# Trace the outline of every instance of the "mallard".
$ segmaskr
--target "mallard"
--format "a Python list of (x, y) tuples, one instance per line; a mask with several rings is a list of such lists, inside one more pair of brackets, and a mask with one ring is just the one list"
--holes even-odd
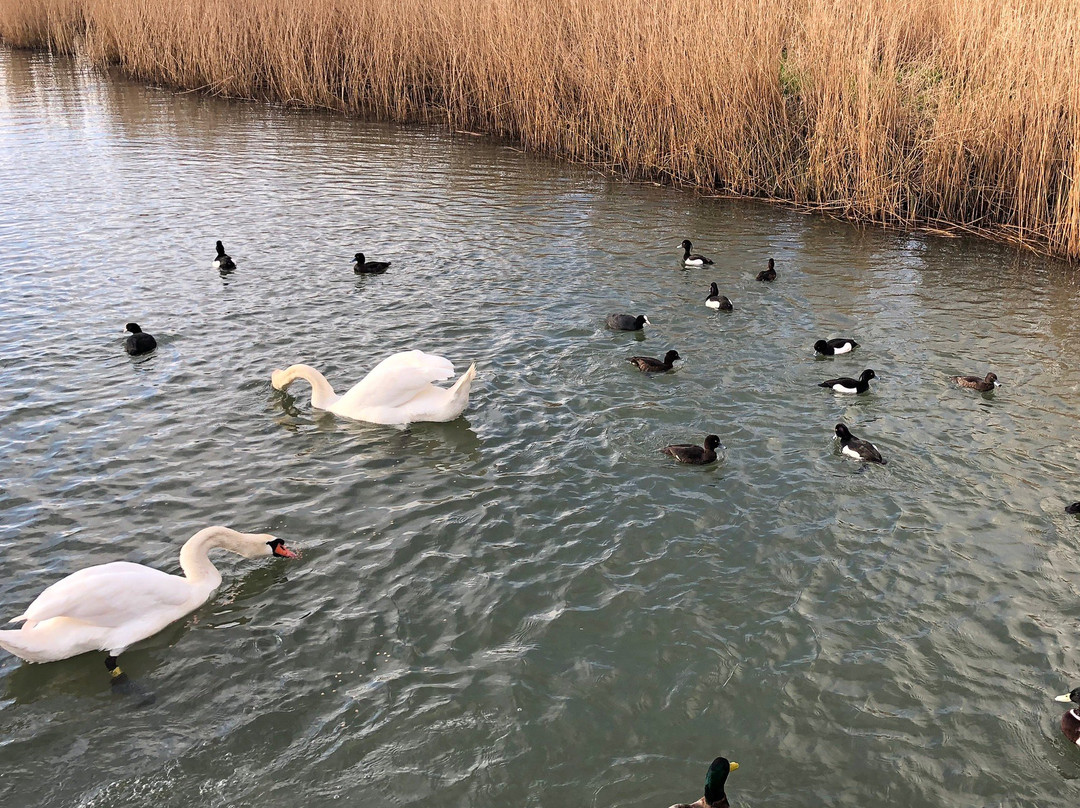
[(704, 788), (704, 796), (694, 803), (674, 805), (670, 808), (730, 808), (730, 804), (727, 798), (724, 787), (729, 773), (738, 769), (740, 764), (728, 760), (724, 757), (717, 757), (712, 763), (707, 773)]
[(1070, 693), (1055, 697), (1055, 701), (1077, 705), (1063, 715), (1060, 724), (1062, 732), (1070, 742), (1080, 746), (1080, 688), (1075, 688)]

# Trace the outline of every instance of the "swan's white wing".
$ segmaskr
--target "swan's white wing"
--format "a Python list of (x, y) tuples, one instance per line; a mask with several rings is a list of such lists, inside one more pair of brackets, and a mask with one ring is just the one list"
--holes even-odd
[(364, 379), (342, 396), (337, 405), (344, 408), (355, 407), (397, 407), (403, 405), (428, 388), (432, 382), (453, 378), (454, 368), (450, 361), (442, 357), (414, 350), (393, 355), (378, 364)]
[(129, 621), (143, 618), (158, 610), (173, 609), (187, 601), (192, 596), (192, 590), (186, 579), (131, 562), (115, 562), (84, 569), (70, 575), (44, 590), (29, 607), (24, 616), (28, 621), (39, 622), (56, 617), (66, 617), (103, 627), (116, 627)]

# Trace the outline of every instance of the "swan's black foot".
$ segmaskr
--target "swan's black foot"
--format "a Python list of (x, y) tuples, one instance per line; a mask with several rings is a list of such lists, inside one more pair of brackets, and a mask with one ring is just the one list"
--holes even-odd
[(137, 683), (133, 681), (121, 670), (115, 657), (109, 656), (106, 660), (106, 666), (110, 673), (110, 688), (114, 695), (129, 697), (134, 696), (139, 698), (134, 707), (139, 708), (153, 704), (156, 700), (156, 695), (152, 692), (147, 690)]

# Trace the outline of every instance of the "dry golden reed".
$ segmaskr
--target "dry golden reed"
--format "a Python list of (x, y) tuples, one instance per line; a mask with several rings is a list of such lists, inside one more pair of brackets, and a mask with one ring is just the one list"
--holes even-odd
[(780, 199), (865, 221), (975, 231), (1080, 259), (1080, 67), (1080, 0), (422, 0), (0, 0), (0, 36), (10, 44), (79, 52), (155, 82), (235, 96), (262, 97), (402, 120), (426, 120), (513, 138), (529, 149), (607, 165), (633, 176), (669, 179), (724, 193)]

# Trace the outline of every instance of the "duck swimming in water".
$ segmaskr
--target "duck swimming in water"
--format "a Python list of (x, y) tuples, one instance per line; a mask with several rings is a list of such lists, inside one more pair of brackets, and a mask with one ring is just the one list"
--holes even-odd
[(654, 358), (641, 356), (628, 357), (627, 361), (635, 365), (640, 371), (648, 373), (658, 373), (670, 371), (672, 369), (674, 361), (682, 359), (676, 350), (669, 350), (662, 361)]
[(672, 457), (682, 464), (704, 465), (716, 462), (718, 457), (715, 450), (722, 446), (718, 435), (707, 435), (704, 441), (704, 447), (690, 444), (681, 444), (664, 446), (660, 451)]
[(739, 764), (722, 757), (717, 757), (711, 764), (706, 776), (703, 797), (693, 803), (673, 805), (669, 808), (730, 808), (730, 804), (727, 798), (725, 790), (725, 784), (729, 774), (739, 768)]
[(694, 266), (711, 265), (714, 263), (711, 259), (699, 254), (692, 254), (691, 252), (693, 245), (691, 241), (687, 239), (682, 241), (680, 246), (684, 249), (683, 264), (686, 266)]
[(218, 269), (224, 271), (234, 270), (236, 266), (232, 258), (225, 253), (222, 241), (216, 241), (216, 257), (213, 262), (213, 266)]
[(1054, 701), (1072, 704), (1072, 708), (1061, 717), (1061, 730), (1068, 740), (1080, 747), (1080, 688), (1075, 688), (1070, 693), (1056, 697)]
[(989, 392), (1000, 386), (997, 380), (998, 378), (995, 373), (987, 373), (985, 377), (981, 378), (977, 376), (954, 376), (950, 377), (952, 381), (960, 387), (975, 390), (979, 392)]
[(818, 386), (831, 389), (836, 392), (847, 394), (860, 394), (869, 391), (869, 380), (877, 377), (873, 369), (865, 369), (857, 380), (849, 377), (842, 377), (825, 381), (819, 384)]
[(125, 340), (125, 351), (130, 355), (134, 356), (148, 353), (156, 349), (157, 345), (155, 338), (151, 335), (142, 331), (141, 327), (137, 323), (129, 322), (124, 329), (131, 333)]
[(713, 281), (710, 288), (710, 293), (706, 299), (705, 304), (709, 308), (726, 311), (733, 311), (733, 305), (729, 298), (719, 293), (718, 285)]

